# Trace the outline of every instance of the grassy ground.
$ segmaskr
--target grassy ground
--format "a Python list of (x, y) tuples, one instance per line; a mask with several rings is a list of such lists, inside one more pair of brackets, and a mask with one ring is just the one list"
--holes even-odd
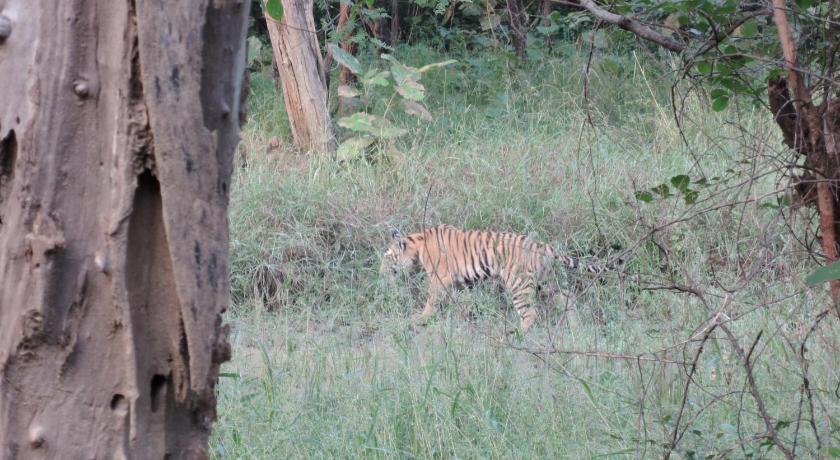
[[(748, 348), (760, 330), (764, 333), (751, 355), (758, 388), (780, 438), (806, 457), (838, 445), (838, 398), (831, 395), (838, 379), (838, 322), (827, 320), (809, 340), (810, 385), (816, 395), (813, 430), (800, 409), (802, 377), (796, 353), (825, 298), (821, 290), (803, 290), (801, 279), (813, 266), (775, 211), (753, 203), (697, 214), (720, 203), (752, 199), (778, 187), (768, 157), (780, 145), (768, 114), (742, 107), (722, 115), (710, 111), (701, 96), (687, 98), (683, 140), (671, 113), (668, 71), (632, 56), (594, 57), (587, 101), (583, 98), (585, 57), (572, 48), (523, 70), (512, 70), (504, 58), (485, 55), (436, 73), (427, 82), (432, 123), (397, 120), (410, 134), (375, 153), (372, 161), (336, 164), (323, 154), (299, 155), (288, 148), (288, 121), (268, 75), (252, 75), (251, 118), (242, 137), (248, 163), (236, 170), (231, 213), (233, 306), (226, 317), (232, 328), (233, 360), (224, 366), (212, 449), (217, 458), (528, 458), (661, 457), (678, 419), (690, 363), (697, 351), (696, 335), (720, 306), (742, 347)], [(491, 285), (454, 296), (424, 328), (411, 322), (423, 298), (421, 278), (394, 285), (378, 278), (379, 253), (388, 243), (387, 224), (409, 231), (439, 223), (526, 233), (571, 253), (609, 258), (618, 249), (635, 248), (625, 267), (630, 277), (608, 275), (600, 279), (555, 274), (575, 296), (552, 299), (535, 329), (523, 338), (503, 333), (517, 320)], [(734, 349), (717, 329), (699, 357), (679, 428), (678, 458), (780, 456), (759, 435), (766, 431)], [(702, 189), (697, 205), (688, 206), (678, 197), (641, 204), (633, 193), (683, 175), (725, 178), (717, 185)], [(398, 49), (399, 59), (419, 64), (443, 59), (427, 49)], [(656, 288), (669, 283), (704, 287), (707, 305), (688, 294)], [(646, 356), (654, 361), (565, 353), (558, 350)], [(662, 229), (653, 240), (645, 238), (651, 226), (688, 218)], [(794, 228), (800, 230), (806, 211), (795, 211)], [(737, 286), (728, 299), (720, 286)]]

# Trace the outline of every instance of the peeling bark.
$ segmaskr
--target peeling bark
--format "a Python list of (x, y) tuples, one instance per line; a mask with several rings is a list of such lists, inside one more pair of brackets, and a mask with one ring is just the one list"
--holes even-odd
[(332, 151), (337, 147), (327, 103), (328, 97), (326, 72), (315, 29), (312, 0), (282, 0), (284, 14), (280, 22), (266, 17), (273, 54), (278, 67), (285, 104), (295, 144), (303, 150)]
[[(806, 157), (805, 166), (812, 171), (816, 190), (816, 204), (820, 219), (820, 230), (823, 253), (830, 263), (838, 259), (837, 236), (839, 230), (837, 216), (840, 209), (837, 192), (837, 182), (840, 178), (840, 163), (836, 140), (840, 135), (840, 127), (834, 114), (837, 100), (828, 100), (820, 109), (813, 104), (810, 90), (805, 85), (798, 66), (796, 48), (787, 18), (785, 0), (773, 0), (773, 18), (776, 25), (785, 60), (787, 79), (778, 78), (769, 82), (768, 87), (769, 102), (775, 118), (783, 133), (785, 144)], [(840, 280), (830, 281), (832, 299), (840, 315), (840, 307), (837, 302), (840, 291)], [(806, 187), (805, 196), (812, 194)], [(795, 98), (791, 99), (791, 91)]]
[(130, 0), (6, 0), (2, 11), (12, 22), (12, 34), (0, 44), (0, 60), (9, 71), (0, 73), (0, 382), (0, 458), (122, 458), (207, 457), (206, 444), (215, 415), (215, 388), (219, 366), (230, 355), (220, 315), (229, 303), (227, 210), (232, 157), (238, 138), (249, 2), (209, 0), (165, 4)]

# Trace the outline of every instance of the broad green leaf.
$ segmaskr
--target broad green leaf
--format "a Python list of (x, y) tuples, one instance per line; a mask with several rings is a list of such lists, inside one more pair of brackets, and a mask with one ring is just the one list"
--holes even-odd
[(729, 94), (726, 90), (718, 88), (715, 88), (717, 89), (713, 89), (710, 93), (710, 97), (713, 99), (716, 99), (724, 96), (728, 96)]
[(686, 204), (690, 205), (694, 204), (699, 196), (699, 192), (692, 190), (684, 190), (683, 192), (684, 196), (684, 200)]
[(432, 115), (421, 103), (413, 101), (414, 100), (404, 99), (403, 102), (403, 108), (406, 113), (427, 121), (432, 121), (433, 119)]
[(346, 85), (340, 85), (337, 90), (337, 95), (342, 98), (352, 98), (358, 96), (360, 93), (354, 88), (350, 86)]
[(824, 454), (829, 456), (832, 458), (840, 458), (840, 447), (838, 447), (830, 446), (823, 449)]
[(646, 203), (649, 203), (653, 201), (653, 196), (650, 192), (644, 191), (637, 191), (639, 192), (635, 192), (635, 197), (639, 200)]
[(757, 25), (755, 21), (751, 19), (747, 21), (741, 25), (741, 35), (744, 37), (751, 37), (756, 35), (758, 31)]
[(366, 132), (371, 134), (376, 137), (383, 138), (394, 138), (402, 135), (407, 131), (393, 126), (387, 119), (362, 112), (358, 112), (349, 116), (339, 119), (337, 123), (340, 126), (358, 132)]
[(265, 11), (270, 17), (272, 19), (276, 21), (280, 21), (283, 17), (284, 13), (284, 9), (282, 4), (280, 0), (267, 0), (265, 7)]
[(672, 196), (669, 186), (666, 184), (660, 184), (660, 185), (653, 188), (651, 190), (656, 193), (660, 195), (664, 198), (668, 198)]
[(390, 85), (390, 83), (388, 79), (391, 75), (389, 71), (377, 71), (376, 69), (372, 69), (366, 73), (364, 77), (361, 79), (364, 84), (368, 86), (377, 86), (386, 87)]
[(421, 75), (417, 69), (400, 63), (395, 61), (390, 69), (393, 76), (398, 85), (403, 81), (406, 80), (420, 81)]
[(327, 47), (335, 60), (341, 65), (350, 70), (354, 74), (359, 76), (362, 72), (362, 67), (359, 61), (350, 53), (338, 46), (330, 42)]
[(559, 30), (559, 26), (555, 24), (553, 24), (549, 26), (537, 26), (536, 29), (540, 34), (547, 35), (551, 35)]
[(374, 142), (374, 138), (368, 135), (364, 135), (359, 137), (351, 137), (340, 144), (336, 152), (336, 159), (340, 161), (346, 161), (359, 157), (364, 150), (366, 148)]
[(715, 111), (719, 112), (723, 110), (727, 107), (729, 101), (729, 97), (723, 96), (713, 100), (712, 105), (712, 109)]
[(423, 85), (412, 80), (406, 78), (402, 83), (398, 85), (397, 90), (399, 94), (408, 99), (415, 101), (420, 101), (424, 99), (425, 95), (425, 89)]
[(829, 281), (840, 279), (840, 261), (836, 261), (828, 265), (817, 269), (808, 276), (805, 281), (806, 285), (810, 286)]
[(391, 72), (397, 85), (397, 90), (399, 94), (408, 99), (419, 101), (425, 97), (425, 89), (422, 84), (418, 83), (421, 75), (418, 69), (404, 65), (394, 60), (394, 63), (391, 67)]
[(677, 175), (670, 179), (671, 184), (677, 189), (683, 191), (687, 190), (690, 183), (690, 178), (686, 175)]
[(422, 66), (418, 71), (421, 73), (424, 73), (428, 71), (436, 68), (443, 67), (453, 64), (457, 63), (459, 61), (450, 59), (445, 61), (435, 63)]
[(705, 60), (703, 61), (699, 61), (696, 65), (697, 70), (700, 74), (709, 75), (711, 74), (712, 70), (712, 66), (710, 62)]

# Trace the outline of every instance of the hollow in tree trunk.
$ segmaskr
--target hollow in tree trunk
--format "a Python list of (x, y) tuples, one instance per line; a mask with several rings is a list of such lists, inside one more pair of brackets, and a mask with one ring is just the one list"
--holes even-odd
[(0, 41), (0, 58), (8, 71), (0, 72), (0, 458), (206, 458), (210, 425), (216, 417), (215, 385), (221, 361), (228, 359), (229, 349), (220, 316), (229, 303), (227, 210), (232, 157), (238, 138), (241, 82), (244, 71), (248, 2), (196, 0), (190, 2), (7, 0), (2, 11), (11, 33)]
[(276, 21), (269, 17), (266, 18), (274, 57), (279, 71), (285, 105), (289, 120), (295, 145), (304, 150), (332, 151), (336, 146), (332, 124), (328, 109), (328, 93), (326, 73), (318, 42), (314, 21), (312, 0), (282, 0), (284, 12), (281, 21)]

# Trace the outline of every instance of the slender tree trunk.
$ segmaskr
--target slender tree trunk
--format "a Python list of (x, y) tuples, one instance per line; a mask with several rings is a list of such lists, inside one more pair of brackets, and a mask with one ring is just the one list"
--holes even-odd
[(390, 35), (391, 41), (389, 44), (393, 46), (397, 45), (399, 41), (400, 30), (399, 4), (398, 0), (391, 0), (390, 6), (391, 18)]
[[(541, 12), (543, 17), (542, 22), (543, 27), (550, 27), (552, 21), (548, 18), (552, 11), (551, 0), (541, 0)], [(546, 48), (549, 52), (552, 48), (552, 40), (550, 36), (546, 35), (544, 39), (544, 44)]]
[[(349, 53), (354, 55), (356, 51), (356, 46), (349, 40), (353, 31), (348, 29), (348, 23), (350, 16), (350, 5), (346, 3), (341, 3), (340, 5), (337, 29), (340, 39), (340, 47)], [(339, 66), (339, 82), (343, 85), (349, 85), (354, 83), (355, 79), (353, 74), (350, 70), (343, 66)]]
[(335, 138), (328, 108), (328, 93), (326, 73), (318, 42), (314, 21), (312, 0), (282, 0), (284, 15), (279, 23), (267, 16), (269, 34), (273, 52), (279, 70), (285, 105), (288, 115), (295, 144), (303, 150), (330, 151), (336, 149)]
[[(840, 103), (829, 94), (821, 107), (815, 107), (810, 91), (804, 84), (797, 62), (796, 48), (786, 14), (787, 9), (784, 0), (773, 0), (774, 16), (787, 68), (787, 79), (777, 79), (770, 81), (768, 90), (770, 105), (777, 122), (782, 129), (786, 144), (806, 157), (806, 166), (814, 172), (805, 185), (804, 196), (815, 195), (817, 209), (820, 216), (820, 228), (823, 253), (830, 262), (838, 259), (837, 235), (840, 230), (837, 217), (840, 206), (838, 199), (837, 182), (840, 178), (840, 153), (836, 142), (840, 137)], [(840, 288), (840, 281), (832, 281), (830, 285), (832, 298), (836, 307)], [(817, 190), (815, 194), (810, 192), (811, 187)]]
[[(340, 38), (339, 46), (345, 51), (352, 55), (356, 53), (356, 46), (349, 40), (353, 32), (349, 27), (348, 23), (350, 18), (351, 6), (349, 3), (340, 3), (339, 15), (337, 25), (337, 31)], [(357, 81), (352, 72), (344, 66), (339, 66), (339, 84), (343, 86), (351, 86)], [(350, 111), (345, 101), (339, 98), (337, 113), (342, 114)]]
[(527, 59), (527, 22), (528, 24), (527, 13), (523, 5), (522, 0), (506, 0), (510, 19), (510, 27), (512, 38), (513, 46), (520, 63), (525, 63)]
[(227, 206), (232, 157), (238, 138), (241, 83), (245, 64), (245, 38), (249, 2), (226, 1), (154, 2), (126, 0), (7, 0), (1, 6), (12, 31), (0, 44), (4, 72), (0, 72), (0, 458), (206, 458), (210, 425), (216, 417), (215, 385), (220, 364), (230, 352), (220, 315), (229, 303)]

